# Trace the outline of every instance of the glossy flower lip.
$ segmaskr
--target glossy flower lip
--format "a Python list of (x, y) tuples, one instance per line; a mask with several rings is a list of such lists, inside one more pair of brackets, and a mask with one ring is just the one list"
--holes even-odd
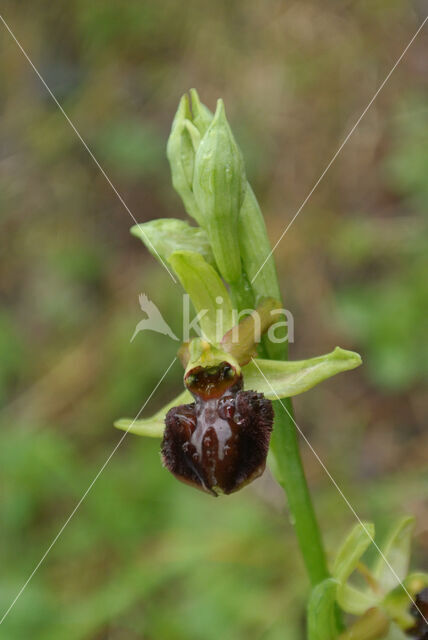
[(272, 403), (260, 393), (242, 390), (243, 384), (242, 376), (235, 371), (227, 361), (213, 367), (198, 367), (187, 374), (188, 387), (195, 399), (194, 403), (174, 407), (166, 414), (166, 426), (162, 443), (162, 455), (164, 466), (180, 480), (214, 496), (236, 492), (264, 472), (273, 422)]

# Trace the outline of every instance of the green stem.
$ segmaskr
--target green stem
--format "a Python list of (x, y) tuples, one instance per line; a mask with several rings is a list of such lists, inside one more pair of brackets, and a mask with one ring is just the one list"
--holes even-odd
[(274, 457), (274, 475), (286, 493), (292, 521), (294, 525), (299, 545), (311, 583), (314, 586), (329, 576), (319, 528), (316, 518), (301, 460), (296, 429), (293, 419), (293, 408), (290, 398), (283, 401), (277, 401), (273, 402), (275, 414), (275, 424), (271, 442), (271, 450)]
[[(329, 576), (320, 530), (311, 498), (301, 458), (292, 402), (290, 398), (274, 401), (273, 406), (275, 414), (274, 427), (270, 445), (271, 453), (272, 471), (277, 481), (285, 491), (292, 520), (306, 569), (313, 587)], [(266, 342), (264, 346), (267, 356), (271, 357), (270, 351), (275, 345)], [(288, 358), (288, 347), (283, 354), (283, 360)]]

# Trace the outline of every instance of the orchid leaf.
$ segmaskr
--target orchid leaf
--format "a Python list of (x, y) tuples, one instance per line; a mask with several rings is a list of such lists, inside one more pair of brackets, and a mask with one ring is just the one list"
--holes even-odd
[(115, 422), (114, 426), (119, 429), (137, 435), (158, 438), (162, 438), (165, 427), (164, 419), (167, 413), (170, 409), (176, 406), (194, 401), (189, 391), (185, 390), (151, 417), (142, 419), (134, 420), (126, 418), (120, 419)]
[(213, 267), (198, 253), (191, 251), (176, 251), (170, 255), (169, 261), (184, 288), (188, 294), (198, 314), (199, 325), (206, 339), (215, 344), (219, 342), (224, 334), (233, 327), (233, 309), (230, 297), (223, 282)]
[(379, 556), (373, 570), (373, 574), (382, 589), (386, 593), (393, 589), (404, 580), (408, 572), (411, 548), (411, 542), (414, 526), (414, 517), (405, 517), (397, 523), (391, 532), (382, 550), (383, 556)]
[(337, 600), (341, 608), (347, 613), (360, 616), (364, 614), (369, 609), (375, 606), (379, 603), (380, 599), (373, 591), (360, 589), (348, 583), (345, 583), (338, 588)]
[(159, 260), (159, 255), (163, 261), (167, 261), (172, 253), (176, 251), (186, 250), (193, 251), (202, 255), (208, 263), (215, 266), (214, 258), (206, 232), (199, 227), (192, 226), (183, 220), (165, 218), (163, 219), (158, 219), (135, 225), (130, 229), (130, 233), (141, 240), (153, 256)]
[(306, 391), (321, 382), (338, 373), (356, 368), (361, 364), (361, 358), (357, 353), (336, 347), (331, 353), (302, 361), (281, 361), (254, 359), (243, 368), (244, 382), (245, 389), (261, 391), (268, 398), (272, 400), (294, 396)]
[(336, 556), (332, 572), (332, 574), (340, 583), (344, 584), (354, 570), (355, 570), (360, 559), (370, 544), (373, 540), (375, 531), (373, 523), (358, 523), (351, 531), (340, 548)]
[(336, 593), (338, 582), (332, 578), (328, 578), (316, 586), (312, 591), (308, 604), (308, 640), (334, 640), (338, 637), (336, 621)]

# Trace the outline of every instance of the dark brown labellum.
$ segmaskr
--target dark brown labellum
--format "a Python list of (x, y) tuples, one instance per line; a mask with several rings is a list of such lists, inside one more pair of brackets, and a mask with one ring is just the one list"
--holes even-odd
[(194, 403), (175, 407), (169, 411), (165, 419), (166, 427), (162, 444), (162, 455), (164, 464), (179, 480), (215, 495), (234, 492), (261, 475), (264, 471), (273, 422), (272, 402), (259, 393), (242, 390), (243, 384), (242, 378), (226, 361), (217, 366), (210, 368), (199, 367), (191, 371), (185, 381), (195, 399)]
[(428, 586), (415, 596), (415, 602), (416, 606), (412, 605), (410, 610), (411, 614), (415, 619), (415, 626), (408, 630), (408, 635), (417, 640), (428, 640), (428, 624), (425, 622), (428, 618)]

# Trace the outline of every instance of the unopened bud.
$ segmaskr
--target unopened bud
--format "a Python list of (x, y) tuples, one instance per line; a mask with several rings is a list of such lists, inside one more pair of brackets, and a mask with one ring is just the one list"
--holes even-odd
[(245, 195), (246, 181), (243, 158), (234, 138), (226, 118), (223, 101), (219, 100), (214, 118), (203, 137), (196, 153), (193, 183), (193, 193), (200, 216), (199, 223), (207, 231), (219, 271), (227, 282), (236, 282), (241, 276), (241, 262), (239, 246), (238, 221), (239, 213)]
[(195, 126), (198, 130), (201, 136), (203, 136), (212, 122), (214, 115), (209, 108), (200, 101), (199, 96), (195, 88), (190, 90), (191, 102), (191, 106), (193, 117), (192, 121)]
[(167, 145), (167, 156), (170, 164), (172, 177), (172, 182), (175, 189), (181, 198), (188, 214), (199, 222), (200, 217), (192, 189), (194, 173), (195, 159), (195, 153), (200, 141), (200, 134), (196, 126), (192, 123), (190, 110), (187, 95), (184, 95), (180, 101), (178, 109), (174, 118), (170, 134)]

